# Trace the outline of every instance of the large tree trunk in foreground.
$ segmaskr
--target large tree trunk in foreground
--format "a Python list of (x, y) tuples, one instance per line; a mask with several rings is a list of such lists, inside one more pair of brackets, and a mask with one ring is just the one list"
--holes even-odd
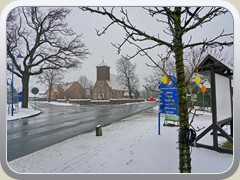
[(22, 104), (22, 108), (28, 108), (29, 91), (29, 77), (30, 76), (26, 75), (24, 77), (23, 75), (22, 82), (22, 91), (23, 95)]
[[(177, 79), (179, 102), (179, 127), (180, 125), (179, 132), (179, 136), (178, 140), (179, 144), (179, 167), (180, 173), (191, 173), (191, 165), (190, 150), (189, 145), (184, 137), (186, 132), (188, 132), (189, 126), (188, 115), (188, 111), (186, 93), (186, 89), (187, 91), (185, 80), (184, 64), (183, 59), (183, 46), (182, 37), (181, 20), (180, 15), (176, 16), (175, 17), (175, 30), (174, 49), (173, 49), (176, 59), (176, 65)], [(176, 10), (176, 14), (179, 13), (181, 14), (181, 8), (177, 6)]]

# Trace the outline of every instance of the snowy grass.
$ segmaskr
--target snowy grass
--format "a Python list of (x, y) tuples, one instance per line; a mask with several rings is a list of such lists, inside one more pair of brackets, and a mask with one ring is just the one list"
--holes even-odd
[[(163, 127), (161, 123), (161, 135), (157, 135), (157, 111), (155, 108), (141, 113), (125, 119), (121, 121), (102, 128), (103, 136), (96, 136), (94, 132), (83, 134), (54, 145), (15, 160), (9, 162), (10, 168), (19, 173), (178, 173), (178, 143), (178, 127)], [(222, 173), (230, 168), (233, 160), (233, 155), (220, 153), (202, 148), (192, 147), (192, 173)], [(210, 115), (203, 115), (197, 117), (193, 124), (200, 127), (207, 126), (211, 123)], [(212, 135), (207, 135), (204, 139), (205, 143), (212, 142)], [(163, 116), (160, 117), (163, 121)]]
[(233, 145), (229, 142), (227, 141), (222, 144), (221, 145), (222, 148), (233, 149)]

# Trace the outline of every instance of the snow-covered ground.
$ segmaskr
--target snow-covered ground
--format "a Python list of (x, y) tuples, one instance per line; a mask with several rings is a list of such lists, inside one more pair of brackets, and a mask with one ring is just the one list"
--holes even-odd
[(63, 106), (72, 106), (74, 105), (70, 103), (60, 102), (53, 101), (51, 102), (43, 101), (40, 103), (46, 103), (54, 105)]
[(11, 106), (7, 106), (6, 109), (6, 120), (8, 121), (12, 120), (21, 119), (23, 118), (32, 116), (37, 115), (41, 113), (41, 111), (37, 110), (35, 110), (35, 109), (31, 107), (27, 108), (21, 108), (21, 104), (19, 103), (18, 107), (16, 106), (14, 106), (15, 110), (13, 111), (13, 115), (12, 117), (11, 110)]
[[(14, 171), (21, 173), (179, 173), (178, 151), (177, 147), (178, 127), (162, 126), (163, 117), (161, 117), (161, 135), (158, 135), (157, 130), (158, 123), (157, 116), (157, 107), (125, 119), (121, 121), (102, 128), (103, 136), (96, 136), (94, 132), (83, 134), (54, 145), (9, 162), (9, 167)], [(231, 166), (233, 159), (232, 155), (220, 153), (202, 148), (192, 147), (192, 173), (222, 173), (228, 170)], [(206, 113), (203, 115), (197, 116), (193, 123), (194, 127), (207, 127), (211, 122), (211, 114)], [(212, 136), (208, 134), (202, 141), (208, 144), (212, 142)], [(221, 143), (224, 140), (219, 137)]]
[[(7, 121), (13, 120), (20, 119), (27, 117), (29, 117), (37, 115), (41, 113), (41, 111), (37, 110), (35, 110), (34, 106), (35, 106), (33, 102), (33, 104), (29, 104), (29, 107), (27, 108), (21, 108), (21, 103), (19, 103), (18, 106), (14, 105), (14, 108), (16, 108), (14, 111), (13, 115), (12, 117), (11, 110), (11, 105), (7, 106), (6, 107), (6, 117)], [(40, 103), (46, 103), (54, 105), (63, 106), (73, 106), (73, 104), (62, 102), (51, 102), (43, 101)]]

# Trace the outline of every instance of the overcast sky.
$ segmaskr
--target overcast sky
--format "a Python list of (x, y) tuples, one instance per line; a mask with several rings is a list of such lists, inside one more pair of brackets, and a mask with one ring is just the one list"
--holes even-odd
[[(110, 21), (108, 17), (87, 12), (82, 11), (76, 7), (71, 9), (73, 10), (67, 20), (74, 31), (79, 34), (83, 33), (83, 41), (89, 49), (92, 54), (90, 55), (83, 61), (81, 69), (76, 70), (72, 70), (65, 75), (64, 81), (68, 82), (77, 81), (81, 75), (86, 75), (89, 79), (95, 83), (96, 79), (96, 66), (101, 63), (104, 58), (104, 62), (110, 66), (110, 73), (117, 74), (115, 67), (116, 60), (120, 58), (120, 54), (117, 54), (117, 49), (110, 44), (113, 43), (122, 43), (125, 34), (122, 28), (118, 26), (114, 26), (109, 29), (105, 34), (99, 37), (96, 33), (96, 29), (102, 30), (102, 28), (107, 26)], [(198, 41), (207, 38), (216, 37), (214, 36), (219, 35), (224, 28), (226, 33), (233, 31), (233, 19), (230, 13), (216, 18), (209, 23), (205, 24), (202, 28), (198, 28), (185, 36), (184, 39), (187, 43), (191, 34), (192, 37), (192, 42)], [(163, 32), (163, 23), (158, 23), (155, 19), (148, 15), (147, 11), (142, 9), (141, 7), (133, 7), (128, 9), (130, 19), (137, 27), (143, 29), (150, 34), (157, 36), (158, 34), (166, 40), (170, 41), (170, 37)], [(146, 57), (138, 56), (131, 60), (133, 63), (137, 63), (137, 67), (136, 72), (140, 79), (140, 85), (144, 84), (143, 78), (152, 74), (152, 69), (146, 66), (146, 63), (151, 64), (150, 60)], [(125, 53), (134, 54), (136, 51), (135, 47), (128, 45), (122, 49), (122, 54), (125, 55), (127, 54)], [(157, 54), (165, 54), (165, 48), (160, 48), (150, 52), (153, 58), (158, 62)], [(31, 78), (32, 81), (30, 87), (37, 86), (41, 90), (45, 89), (39, 85), (34, 84), (37, 79)], [(229, 54), (229, 58), (233, 56), (233, 47), (224, 49)]]

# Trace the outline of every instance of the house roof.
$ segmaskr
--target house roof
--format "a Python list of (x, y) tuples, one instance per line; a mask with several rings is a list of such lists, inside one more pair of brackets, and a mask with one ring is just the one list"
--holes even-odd
[(65, 91), (69, 88), (71, 87), (74, 82), (69, 82), (71, 83), (67, 83), (61, 84), (63, 90)]
[[(58, 83), (53, 85), (52, 90), (52, 92), (59, 92), (59, 88), (63, 90), (64, 91), (68, 90), (74, 83), (80, 83), (78, 81), (74, 81), (72, 82)], [(48, 88), (44, 94), (48, 94), (47, 93), (49, 89)]]
[(76, 81), (72, 82), (58, 83), (53, 85), (53, 90), (59, 91), (58, 90), (58, 88), (61, 87), (64, 91), (71, 87), (75, 82), (78, 82)]
[(61, 86), (61, 84), (59, 82), (58, 84), (54, 84), (53, 86), (53, 90), (56, 90), (57, 91), (59, 86)]

